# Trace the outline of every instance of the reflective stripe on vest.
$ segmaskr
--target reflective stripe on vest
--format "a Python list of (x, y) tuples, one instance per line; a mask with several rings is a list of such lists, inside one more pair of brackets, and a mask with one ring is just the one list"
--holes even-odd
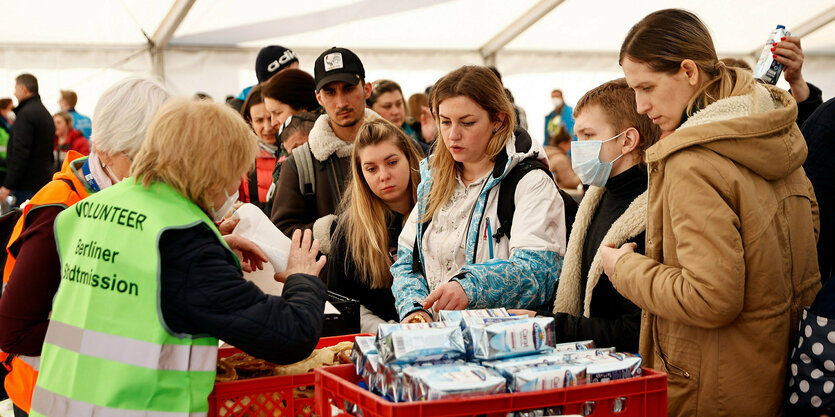
[[(161, 345), (81, 328), (57, 321), (51, 321), (47, 335), (46, 342), (65, 349), (84, 355), (151, 369), (183, 371), (216, 371), (217, 345)], [(112, 346), (119, 346), (119, 349), (113, 349)]]
[(124, 417), (206, 417), (206, 412), (185, 413), (158, 411), (145, 411), (120, 409), (101, 406), (69, 398), (45, 389), (39, 386), (35, 390), (33, 405), (33, 409), (38, 411), (31, 414), (33, 417), (38, 415), (53, 416), (59, 415), (68, 416)]
[(132, 178), (128, 178), (100, 193), (96, 193), (59, 214), (55, 221), (55, 233), (62, 271), (61, 284), (55, 297), (51, 319), (42, 352), (42, 369), (38, 378), (31, 415), (70, 416), (126, 415), (131, 416), (157, 415), (146, 411), (167, 413), (162, 415), (185, 415), (207, 412), (207, 398), (214, 385), (217, 345), (217, 339), (203, 335), (174, 334), (163, 321), (161, 301), (159, 239), (167, 230), (192, 228), (201, 224), (216, 235), (218, 244), (228, 248), (208, 216), (195, 204), (166, 184), (154, 183), (147, 188)]
[(39, 356), (35, 357), (31, 356), (18, 355), (16, 357), (28, 365), (34, 369), (32, 370), (39, 371), (40, 369), (40, 365), (41, 359)]

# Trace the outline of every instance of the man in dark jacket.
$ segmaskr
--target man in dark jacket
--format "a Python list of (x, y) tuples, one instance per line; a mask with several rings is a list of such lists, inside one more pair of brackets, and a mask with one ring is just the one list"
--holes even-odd
[[(313, 229), (313, 237), (322, 242), (329, 242), (330, 227), (343, 192), (350, 178), (350, 158), (356, 134), (366, 119), (379, 118), (374, 112), (366, 108), (365, 100), (370, 96), (372, 85), (364, 82), (365, 72), (363, 66), (356, 54), (345, 48), (332, 48), (320, 54), (315, 63), (316, 98), (326, 112), (318, 118), (310, 132), (308, 143), (296, 149), (286, 161), (280, 173), (270, 220), (288, 237), (297, 229)], [(315, 191), (306, 195), (301, 190), (299, 176), (299, 166), (304, 166), (304, 162), (299, 158), (298, 152), (307, 152), (312, 168), (312, 180)], [(320, 248), (322, 253), (328, 253), (329, 247), (323, 244)]]
[(7, 159), (8, 172), (0, 191), (0, 201), (5, 201), (10, 194), (17, 198), (15, 205), (19, 205), (33, 196), (36, 192), (50, 181), (53, 171), (54, 162), (53, 147), (55, 129), (52, 117), (42, 103), (38, 91), (38, 81), (32, 74), (24, 73), (16, 78), (15, 93), (19, 104), (15, 110), (16, 120), (13, 126), (8, 146)]

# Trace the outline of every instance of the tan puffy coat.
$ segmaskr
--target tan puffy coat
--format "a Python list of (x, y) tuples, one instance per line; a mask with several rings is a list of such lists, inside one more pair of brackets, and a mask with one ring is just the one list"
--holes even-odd
[(630, 254), (620, 257), (611, 280), (617, 290), (643, 309), (639, 350), (648, 366), (668, 373), (669, 416), (765, 416), (780, 415), (790, 341), (796, 332), (801, 308), (810, 304), (820, 286), (815, 245), (818, 231), (817, 206), (810, 183), (801, 167), (808, 153), (805, 141), (795, 123), (797, 105), (788, 93), (773, 87), (756, 86), (755, 94), (721, 99), (690, 117), (680, 128), (648, 149), (649, 185), (646, 255)]

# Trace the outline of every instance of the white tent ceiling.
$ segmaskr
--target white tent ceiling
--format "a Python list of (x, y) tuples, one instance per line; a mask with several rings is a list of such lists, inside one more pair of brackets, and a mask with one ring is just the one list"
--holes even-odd
[(527, 109), (532, 132), (540, 132), (541, 116), (548, 111), (549, 89), (562, 86), (570, 103), (595, 85), (620, 75), (616, 54), (628, 29), (649, 12), (668, 7), (682, 7), (696, 12), (709, 27), (720, 56), (736, 56), (751, 61), (776, 23), (801, 35), (806, 61), (803, 68), (806, 79), (822, 87), (826, 99), (835, 93), (835, 3), (831, 0), (799, 0), (789, 3), (777, 0), (703, 0), (699, 2), (672, 0), (323, 0), (292, 1), (260, 0), (74, 0), (70, 2), (43, 0), (0, 0), (4, 13), (3, 31), (0, 35), (0, 80), (0, 96), (11, 96), (13, 77), (26, 70), (38, 76), (46, 104), (54, 107), (58, 89), (74, 89), (80, 94), (79, 111), (91, 113), (97, 96), (111, 83), (129, 74), (162, 74), (170, 89), (182, 95), (204, 90), (219, 99), (254, 82), (253, 62), (260, 46), (279, 43), (298, 52), (303, 69), (310, 71), (317, 53), (333, 45), (351, 48), (363, 59), (369, 80), (386, 77), (400, 82), (407, 95), (421, 90), (443, 74), (460, 65), (495, 62), (520, 105)]

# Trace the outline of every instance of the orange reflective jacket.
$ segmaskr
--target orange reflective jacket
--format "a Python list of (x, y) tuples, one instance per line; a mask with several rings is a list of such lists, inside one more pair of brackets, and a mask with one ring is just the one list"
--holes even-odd
[[(7, 259), (3, 275), (3, 285), (7, 285), (16, 261), (15, 256), (8, 250), (19, 237), (25, 228), (27, 216), (31, 211), (40, 207), (53, 206), (68, 207), (89, 195), (84, 185), (72, 171), (71, 162), (83, 156), (79, 153), (70, 151), (62, 166), (62, 170), (53, 175), (53, 180), (36, 193), (24, 208), (21, 216), (14, 228), (6, 247), (7, 253)], [(40, 357), (13, 356), (9, 373), (6, 377), (4, 385), (8, 396), (17, 407), (28, 413), (30, 409), (32, 396), (39, 369)], [(6, 362), (10, 354), (0, 351), (0, 361)]]

